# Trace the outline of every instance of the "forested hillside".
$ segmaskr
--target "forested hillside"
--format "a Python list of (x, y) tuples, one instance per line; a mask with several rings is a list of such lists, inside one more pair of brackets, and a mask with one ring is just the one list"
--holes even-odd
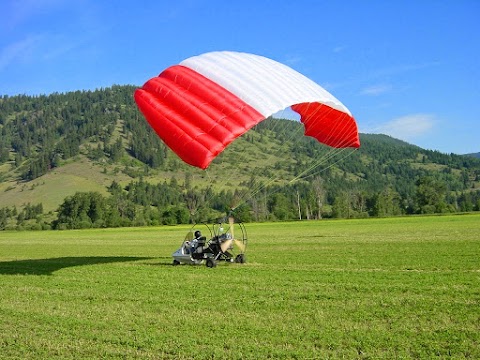
[(358, 150), (332, 150), (303, 135), (303, 124), (290, 120), (268, 119), (237, 140), (204, 171), (184, 165), (155, 135), (136, 108), (132, 96), (134, 86), (115, 86), (105, 89), (38, 96), (0, 97), (0, 229), (105, 227), (186, 223), (194, 221), (211, 221), (233, 208), (242, 221), (363, 217), (472, 211), (480, 211), (480, 159), (425, 150), (384, 135), (361, 135), (362, 147)]

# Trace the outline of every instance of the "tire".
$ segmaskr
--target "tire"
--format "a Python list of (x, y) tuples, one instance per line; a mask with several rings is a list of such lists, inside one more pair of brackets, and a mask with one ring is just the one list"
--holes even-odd
[(180, 262), (176, 260), (173, 260), (173, 265), (176, 266), (180, 264)]
[(206, 260), (206, 266), (209, 268), (213, 268), (217, 266), (215, 265), (217, 265), (215, 260), (210, 258)]
[(238, 254), (235, 259), (236, 264), (237, 263), (241, 263), (242, 264), (246, 262), (246, 258), (244, 254)]

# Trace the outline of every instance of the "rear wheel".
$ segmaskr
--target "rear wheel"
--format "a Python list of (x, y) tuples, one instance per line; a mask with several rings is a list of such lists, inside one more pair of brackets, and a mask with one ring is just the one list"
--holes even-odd
[(210, 268), (216, 267), (216, 261), (213, 259), (210, 258), (206, 260), (206, 265), (209, 269)]

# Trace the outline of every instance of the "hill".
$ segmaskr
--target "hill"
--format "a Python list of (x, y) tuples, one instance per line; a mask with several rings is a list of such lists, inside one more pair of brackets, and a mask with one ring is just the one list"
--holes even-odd
[[(303, 135), (303, 125), (292, 120), (268, 119), (234, 142), (204, 171), (185, 165), (155, 135), (136, 108), (132, 96), (134, 86), (113, 86), (95, 91), (82, 91), (44, 96), (4, 96), (0, 98), (0, 209), (8, 208), (7, 214), (18, 214), (36, 204), (42, 204), (41, 212), (51, 221), (57, 217), (57, 211), (65, 199), (79, 192), (98, 193), (103, 199), (122, 197), (133, 209), (126, 224), (146, 222), (146, 209), (154, 207), (156, 222), (165, 223), (165, 213), (176, 212), (174, 223), (190, 218), (181, 212), (195, 213), (203, 206), (207, 206), (207, 220), (228, 208), (244, 204), (251, 220), (300, 218), (378, 216), (411, 213), (468, 211), (480, 209), (480, 159), (426, 150), (385, 135), (361, 134), (362, 147), (357, 151), (330, 149)], [(114, 206), (123, 217), (125, 212), (117, 202)]]
[(467, 154), (464, 156), (468, 156), (476, 158), (480, 158), (480, 152), (476, 153)]

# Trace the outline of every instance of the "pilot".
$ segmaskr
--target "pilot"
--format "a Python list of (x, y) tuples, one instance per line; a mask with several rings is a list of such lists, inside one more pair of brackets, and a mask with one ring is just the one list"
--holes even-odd
[(196, 253), (195, 252), (199, 253), (203, 252), (204, 239), (202, 236), (202, 235), (201, 231), (197, 230), (194, 233), (194, 238), (191, 242), (191, 248), (192, 253)]
[(194, 238), (191, 240), (185, 240), (184, 243), (184, 253), (187, 254), (193, 254), (195, 251), (198, 245), (198, 242), (201, 237), (201, 233), (198, 229), (194, 234)]

